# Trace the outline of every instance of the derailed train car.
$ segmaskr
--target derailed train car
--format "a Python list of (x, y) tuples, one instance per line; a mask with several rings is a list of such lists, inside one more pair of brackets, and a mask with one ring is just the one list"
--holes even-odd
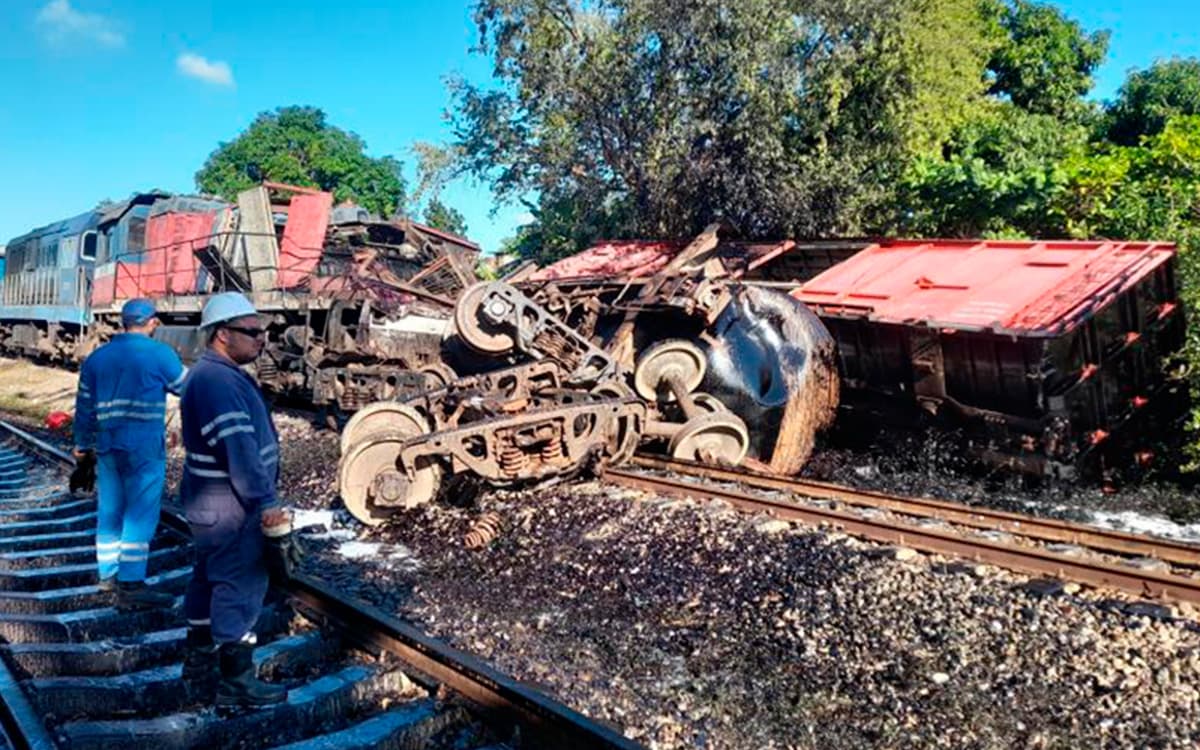
[(1081, 468), (1094, 469), (1108, 446), (1154, 406), (1167, 383), (1165, 362), (1183, 343), (1184, 323), (1175, 285), (1175, 246), (1163, 243), (1115, 242), (913, 241), (874, 242), (849, 259), (800, 284), (791, 294), (815, 311), (838, 342), (839, 365), (848, 408), (895, 413), (898, 407), (915, 407), (969, 430), (976, 454), (989, 463), (1013, 467), (1034, 474), (1069, 476)]
[(280, 393), (295, 393), (319, 407), (350, 411), (367, 402), (455, 377), (440, 354), (455, 295), (475, 279), (473, 268), (480, 249), (468, 240), (405, 220), (380, 221), (354, 205), (333, 206), (330, 193), (293, 186), (267, 183), (239, 194), (236, 204), (204, 197), (146, 193), (31, 232), (13, 241), (0, 295), (0, 349), (62, 361), (79, 361), (118, 329), (120, 305), (132, 297), (154, 297), (165, 324), (158, 333), (190, 361), (205, 345), (196, 325), (208, 294), (236, 289), (247, 294), (267, 318), (269, 340), (256, 367), (263, 386)]
[(640, 449), (667, 453), (676, 458), (722, 465), (746, 465), (787, 475), (800, 471), (811, 451), (816, 433), (831, 421), (838, 400), (833, 341), (808, 309), (782, 292), (741, 284), (715, 253), (718, 229), (714, 226), (679, 250), (651, 275), (636, 282), (613, 283), (607, 278), (560, 283), (530, 278), (519, 284), (487, 282), (465, 289), (455, 306), (453, 339), (476, 373), (420, 395), (371, 404), (353, 416), (344, 429), (338, 487), (349, 511), (366, 523), (380, 523), (398, 510), (433, 500), (448, 475), (469, 474), (494, 486), (511, 486), (571, 475), (599, 466), (620, 464)]
[[(1176, 290), (1174, 245), (1163, 243), (1062, 241), (852, 240), (771, 243), (722, 242), (714, 253), (733, 276), (749, 285), (782, 290), (814, 311), (835, 343), (842, 413), (912, 423), (927, 415), (942, 423), (964, 428), (976, 458), (1037, 475), (1065, 476), (1097, 468), (1110, 446), (1129, 436), (1131, 426), (1152, 410), (1168, 383), (1165, 365), (1184, 340), (1184, 322)], [(668, 263), (684, 244), (653, 241), (604, 243), (528, 276), (562, 288), (616, 287), (643, 279)]]

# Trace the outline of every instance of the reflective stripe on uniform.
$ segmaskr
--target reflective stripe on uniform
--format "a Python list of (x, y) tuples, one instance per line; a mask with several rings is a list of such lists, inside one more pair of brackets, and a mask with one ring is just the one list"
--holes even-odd
[(117, 399), (98, 403), (96, 408), (102, 409), (119, 406), (133, 406), (141, 408), (165, 408), (165, 401), (143, 401), (127, 399)]
[(234, 425), (236, 426), (227, 427), (223, 429), (207, 441), (209, 446), (215, 446), (217, 442), (230, 435), (238, 433), (254, 433), (256, 429), (251, 425)]
[(250, 417), (247, 413), (239, 410), (224, 413), (218, 416), (201, 428), (201, 436), (206, 435), (213, 430), (216, 426), (222, 422), (234, 419), (243, 419), (249, 421)]
[(180, 387), (185, 379), (188, 372), (187, 366), (183, 367), (181, 374), (177, 378), (167, 385), (167, 388), (174, 391)]
[(199, 477), (210, 478), (229, 478), (229, 473), (224, 471), (201, 469), (189, 465), (185, 467), (187, 472)]
[(112, 412), (98, 413), (96, 418), (101, 422), (114, 419), (125, 418), (141, 421), (158, 421), (164, 419), (164, 413), (160, 412), (156, 413), (134, 412), (121, 410)]

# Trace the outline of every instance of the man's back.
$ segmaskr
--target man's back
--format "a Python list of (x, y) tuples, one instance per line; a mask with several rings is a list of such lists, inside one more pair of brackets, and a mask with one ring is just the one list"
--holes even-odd
[(185, 503), (198, 492), (201, 485), (214, 481), (230, 487), (247, 510), (278, 506), (274, 486), (277, 478), (279, 457), (277, 435), (269, 410), (253, 380), (236, 365), (227, 359), (210, 351), (204, 354), (190, 372), (180, 405), (183, 443), (186, 453), (181, 490)]
[(88, 357), (81, 370), (77, 416), (77, 434), (94, 434), (94, 448), (102, 453), (114, 450), (139, 451), (163, 450), (166, 392), (177, 392), (182, 382), (185, 371), (178, 357), (170, 347), (145, 335), (133, 333), (121, 333)]

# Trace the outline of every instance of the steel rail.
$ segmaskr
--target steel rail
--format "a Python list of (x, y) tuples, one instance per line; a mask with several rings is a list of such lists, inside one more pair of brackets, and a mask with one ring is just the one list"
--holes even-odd
[(1172, 540), (1150, 538), (1142, 535), (1081, 525), (1059, 520), (965, 505), (931, 498), (907, 497), (868, 490), (862, 490), (814, 480), (782, 477), (746, 470), (733, 470), (656, 457), (637, 456), (632, 463), (640, 467), (741, 484), (758, 488), (786, 491), (818, 499), (834, 500), (855, 506), (877, 508), (912, 516), (929, 517), (979, 529), (996, 529), (1043, 541), (1069, 543), (1112, 554), (1153, 558), (1181, 566), (1200, 568), (1200, 546)]
[[(337, 628), (351, 641), (371, 652), (392, 654), (416, 674), (411, 676), (429, 688), (444, 686), (478, 709), (480, 718), (505, 731), (520, 725), (522, 738), (533, 747), (634, 750), (644, 746), (496, 670), (475, 657), (427, 635), (415, 627), (362, 602), (341, 595), (324, 582), (310, 576), (297, 576), (281, 588), (300, 610), (320, 624)], [(0, 660), (0, 725), (21, 748), (54, 748), (45, 729), (13, 677)], [(75, 459), (68, 453), (0, 419), (0, 426), (45, 456), (72, 465)], [(177, 508), (164, 507), (161, 520), (169, 529), (190, 537), (187, 521)], [(24, 742), (18, 737), (32, 737)]]
[(950, 532), (864, 517), (848, 512), (755, 496), (742, 491), (710, 485), (701, 485), (672, 478), (653, 476), (625, 469), (608, 468), (603, 471), (603, 480), (628, 488), (682, 497), (720, 499), (746, 512), (764, 512), (781, 519), (834, 528), (874, 541), (906, 546), (928, 553), (943, 554), (1040, 576), (1044, 575), (1081, 582), (1096, 587), (1123, 590), (1143, 597), (1167, 599), (1195, 604), (1200, 603), (1200, 579), (1136, 569), (1052, 552), (1042, 549), (967, 537)]

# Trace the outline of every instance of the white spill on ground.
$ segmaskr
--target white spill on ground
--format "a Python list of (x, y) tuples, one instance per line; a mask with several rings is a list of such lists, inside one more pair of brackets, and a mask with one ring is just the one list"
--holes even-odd
[(312, 527), (323, 527), (326, 532), (331, 532), (334, 526), (333, 521), (333, 512), (330, 510), (319, 510), (295, 509), (293, 512), (293, 527), (296, 529), (302, 529)]
[(1151, 535), (1183, 541), (1200, 543), (1200, 523), (1190, 524), (1180, 524), (1162, 516), (1147, 515), (1132, 511), (1092, 511), (1089, 522), (1097, 526), (1118, 530)]
[(347, 559), (358, 560), (370, 559), (383, 564), (392, 569), (407, 571), (414, 571), (420, 567), (420, 563), (409, 549), (401, 545), (372, 542), (358, 540), (356, 532), (349, 528), (335, 528), (335, 515), (333, 511), (324, 509), (317, 510), (295, 509), (293, 513), (293, 528), (298, 529), (309, 529), (303, 536), (315, 540), (331, 540), (339, 543), (336, 548), (336, 554)]
[(421, 568), (421, 563), (408, 548), (401, 545), (359, 541), (343, 541), (336, 549), (336, 554), (345, 558), (355, 560), (370, 559), (385, 566), (390, 569), (410, 572)]

